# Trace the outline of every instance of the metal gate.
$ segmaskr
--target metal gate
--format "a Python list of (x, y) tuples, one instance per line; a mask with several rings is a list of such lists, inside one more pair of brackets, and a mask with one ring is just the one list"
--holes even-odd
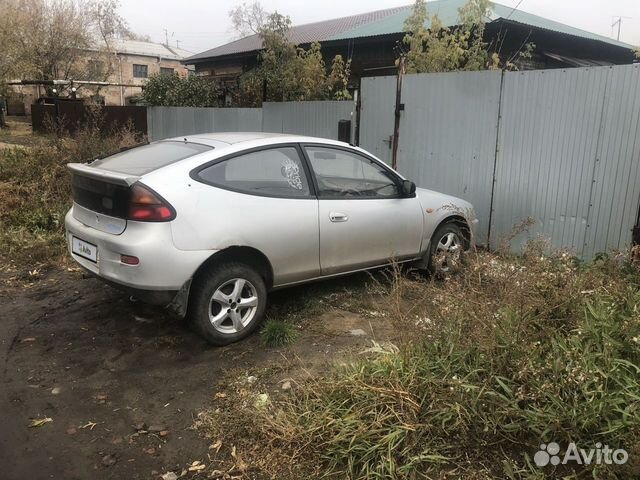
[(380, 77), (362, 78), (361, 83), (362, 94), (361, 98), (359, 122), (359, 145), (368, 150), (389, 165), (391, 164), (396, 94), (396, 76), (386, 76)]

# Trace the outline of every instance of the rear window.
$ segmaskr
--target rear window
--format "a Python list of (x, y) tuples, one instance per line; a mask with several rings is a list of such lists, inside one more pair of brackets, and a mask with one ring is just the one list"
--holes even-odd
[(181, 160), (213, 149), (213, 147), (201, 144), (175, 141), (169, 141), (150, 144), (138, 147), (95, 161), (91, 165), (103, 169), (135, 175), (143, 175), (162, 167)]

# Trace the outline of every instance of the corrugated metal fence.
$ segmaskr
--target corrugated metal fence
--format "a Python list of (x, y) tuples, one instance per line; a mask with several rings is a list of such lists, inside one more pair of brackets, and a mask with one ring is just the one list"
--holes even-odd
[[(570, 248), (581, 257), (590, 258), (600, 251), (627, 248), (631, 241), (631, 230), (637, 221), (640, 195), (640, 65), (518, 72), (462, 72), (435, 74), (407, 75), (403, 83), (398, 166), (400, 172), (420, 185), (470, 200), (476, 207), (481, 226), (478, 241), (496, 246), (522, 220), (532, 217), (536, 222), (527, 234), (514, 239), (511, 246), (518, 251), (526, 239), (538, 235), (549, 238), (554, 247)], [(392, 76), (363, 80), (360, 134), (361, 145), (387, 161), (390, 149), (389, 136), (393, 134), (393, 108), (389, 96)]]
[[(474, 205), (478, 217), (484, 220), (479, 225), (478, 238), (485, 238), (488, 234), (488, 221), (491, 205), (491, 188), (496, 142), (498, 110), (500, 93), (500, 72), (467, 72), (461, 75), (437, 74), (408, 75), (404, 80), (402, 93), (405, 110), (401, 115), (398, 167), (401, 172), (421, 186), (467, 199)], [(464, 104), (464, 110), (459, 109)]]
[(296, 134), (335, 139), (338, 139), (338, 120), (350, 120), (354, 109), (354, 102), (344, 101), (309, 101), (307, 102), (271, 102), (263, 104), (262, 131), (267, 132)]
[(148, 134), (151, 141), (185, 135), (209, 132), (242, 131), (253, 132), (257, 131), (299, 134), (338, 139), (338, 120), (350, 120), (354, 109), (354, 102), (340, 101), (324, 101), (320, 102), (274, 102), (264, 103), (262, 108), (207, 108), (185, 107), (147, 107)]
[(154, 141), (184, 135), (191, 135), (199, 133), (234, 131), (262, 131), (262, 110), (258, 108), (209, 108), (187, 107), (147, 107), (148, 134), (150, 141)]

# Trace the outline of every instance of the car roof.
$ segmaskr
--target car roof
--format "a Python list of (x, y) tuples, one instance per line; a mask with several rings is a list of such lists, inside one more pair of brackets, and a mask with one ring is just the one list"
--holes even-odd
[(252, 142), (253, 144), (266, 145), (284, 143), (302, 143), (306, 142), (311, 143), (320, 143), (347, 146), (347, 143), (330, 139), (298, 135), (263, 132), (213, 132), (211, 133), (201, 133), (165, 139), (160, 141), (182, 141), (206, 144), (215, 147), (220, 147), (220, 143), (224, 143), (231, 145), (247, 142)]

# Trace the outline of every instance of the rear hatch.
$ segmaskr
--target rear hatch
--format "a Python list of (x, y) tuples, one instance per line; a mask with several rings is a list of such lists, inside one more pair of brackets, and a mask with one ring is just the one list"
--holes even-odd
[(74, 204), (73, 215), (76, 219), (86, 225), (107, 233), (120, 234), (126, 229), (130, 190), (130, 186), (137, 181), (140, 177), (118, 175), (114, 172), (103, 171), (81, 164), (69, 164), (69, 168), (73, 172), (72, 179), (72, 187)]
[[(74, 205), (73, 214), (74, 218), (86, 225), (107, 233), (118, 235), (125, 231), (131, 209), (132, 187), (147, 173), (170, 164), (211, 149), (211, 146), (190, 142), (164, 141), (138, 147), (86, 164), (72, 163), (67, 165), (72, 174), (72, 185)], [(132, 217), (137, 220), (145, 219)]]

